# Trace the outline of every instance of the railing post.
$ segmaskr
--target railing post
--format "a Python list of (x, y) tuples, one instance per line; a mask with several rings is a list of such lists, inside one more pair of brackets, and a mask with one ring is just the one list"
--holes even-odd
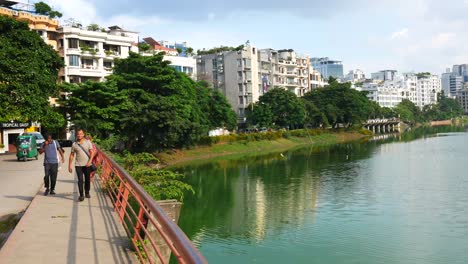
[[(155, 228), (151, 222), (148, 222), (148, 226), (147, 229), (151, 236), (154, 240), (166, 262), (168, 264), (171, 254), (171, 250), (164, 239), (159, 233), (157, 229)], [(176, 200), (164, 200), (162, 201), (157, 201), (158, 205), (161, 206), (164, 211), (173, 222), (177, 224), (179, 219), (182, 204)], [(155, 263), (161, 263), (158, 258), (155, 251), (151, 250), (150, 254), (153, 258), (157, 260)], [(178, 259), (179, 263), (183, 263), (183, 259)]]

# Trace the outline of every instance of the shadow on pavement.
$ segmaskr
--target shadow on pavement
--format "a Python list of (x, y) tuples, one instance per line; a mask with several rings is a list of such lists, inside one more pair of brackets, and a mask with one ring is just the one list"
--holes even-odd
[(12, 199), (17, 199), (27, 201), (33, 201), (31, 200), (35, 197), (33, 196), (29, 196), (13, 195), (4, 195), (4, 197)]

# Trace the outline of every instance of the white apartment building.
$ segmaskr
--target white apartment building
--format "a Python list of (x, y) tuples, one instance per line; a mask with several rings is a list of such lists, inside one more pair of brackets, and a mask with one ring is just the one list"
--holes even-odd
[(310, 57), (297, 55), (295, 51), (291, 49), (283, 50), (264, 49), (259, 51), (258, 57), (260, 70), (259, 79), (262, 80), (262, 94), (266, 92), (273, 87), (282, 87), (294, 93), (298, 96), (303, 96), (304, 94), (312, 89), (311, 80), (313, 78), (317, 88), (321, 80), (320, 76), (317, 72), (312, 70), (310, 63)]
[[(196, 59), (192, 57), (187, 57), (186, 53), (180, 54), (174, 49), (163, 45), (160, 41), (155, 41), (152, 37), (148, 37), (143, 39), (151, 48), (150, 50), (142, 52), (140, 50), (140, 54), (144, 56), (150, 56), (156, 53), (160, 53), (161, 52), (165, 53), (164, 60), (169, 61), (171, 66), (177, 70), (177, 71), (185, 73), (191, 77), (192, 79), (196, 80), (197, 76), (196, 63)], [(187, 42), (184, 42), (185, 47)], [(168, 42), (164, 42), (167, 44)]]
[(364, 71), (363, 71), (359, 69), (355, 69), (348, 72), (344, 79), (347, 82), (355, 83), (358, 82), (363, 82), (366, 78)]
[(419, 79), (414, 73), (409, 73), (405, 74), (392, 74), (392, 80), (382, 81), (378, 78), (370, 82), (365, 82), (359, 90), (368, 91), (368, 98), (376, 102), (383, 107), (394, 107), (400, 103), (403, 99), (407, 99), (414, 103), (417, 106), (421, 108), (429, 104), (433, 104), (437, 103), (437, 96), (441, 91), (441, 81), (439, 77), (434, 75), (425, 76)]
[(119, 27), (115, 26), (110, 27), (106, 32), (98, 31), (93, 31), (70, 25), (59, 27), (58, 34), (58, 43), (59, 53), (64, 59), (65, 67), (60, 71), (59, 75), (62, 81), (73, 83), (81, 83), (89, 80), (96, 81), (103, 81), (105, 77), (111, 74), (115, 58), (127, 58), (130, 51), (138, 52), (138, 48), (136, 44), (138, 40), (138, 33), (124, 30)]
[(417, 80), (416, 95), (416, 100), (415, 104), (421, 108), (426, 105), (433, 104), (437, 103), (437, 98), (438, 94), (442, 91), (441, 79), (436, 75), (432, 75), (424, 78), (420, 78)]
[(237, 51), (228, 51), (215, 54), (199, 55), (196, 57), (197, 61), (197, 71), (199, 80), (205, 80), (213, 84), (213, 87), (225, 95), (234, 110), (238, 115), (238, 123), (245, 123), (245, 110), (251, 102), (256, 102), (263, 93), (261, 89), (261, 82), (258, 77), (259, 75), (259, 69), (257, 57), (258, 51), (256, 47), (248, 45), (243, 50)]
[(254, 46), (247, 45), (244, 50), (223, 52), (217, 54), (197, 55), (197, 72), (199, 80), (205, 80), (213, 84), (213, 87), (223, 93), (231, 104), (233, 109), (238, 115), (239, 124), (245, 122), (245, 110), (250, 104), (258, 101), (259, 97), (267, 92), (274, 87), (281, 87), (294, 93), (298, 96), (302, 96), (307, 92), (314, 88), (323, 87), (325, 84), (322, 80), (319, 73), (313, 70), (310, 64), (310, 59), (306, 56), (298, 56), (292, 49), (284, 50), (279, 50), (267, 49), (257, 50)]

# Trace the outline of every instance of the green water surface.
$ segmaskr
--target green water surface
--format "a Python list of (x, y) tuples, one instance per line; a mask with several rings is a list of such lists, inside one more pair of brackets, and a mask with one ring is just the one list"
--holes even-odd
[(196, 195), (187, 195), (178, 224), (211, 263), (468, 263), (468, 134), (462, 128), (419, 129), (404, 135), (382, 140), (344, 144), (326, 148), (309, 148), (234, 161), (222, 161), (177, 169), (187, 175), (187, 181), (195, 187)]

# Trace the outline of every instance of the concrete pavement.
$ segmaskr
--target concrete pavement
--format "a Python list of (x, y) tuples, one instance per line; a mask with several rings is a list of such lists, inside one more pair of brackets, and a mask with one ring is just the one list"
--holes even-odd
[(12, 154), (0, 155), (0, 219), (7, 215), (16, 214), (26, 209), (39, 189), (43, 184), (44, 169), (43, 168), (43, 157), (41, 154), (38, 161), (34, 159), (26, 162), (17, 161), (16, 155)]
[[(138, 263), (136, 256), (130, 248), (130, 244), (123, 227), (117, 218), (107, 194), (102, 191), (99, 180), (95, 179), (91, 188), (91, 198), (81, 202), (77, 202), (78, 194), (76, 176), (67, 172), (64, 165), (63, 169), (59, 171), (55, 196), (43, 196), (43, 189), (36, 195), (25, 213), (5, 244), (0, 251), (0, 263), (20, 264), (25, 263), (45, 263), (49, 264), (60, 263)], [(36, 173), (23, 170), (24, 174), (32, 174)], [(67, 149), (66, 158), (68, 160), (69, 149)]]

